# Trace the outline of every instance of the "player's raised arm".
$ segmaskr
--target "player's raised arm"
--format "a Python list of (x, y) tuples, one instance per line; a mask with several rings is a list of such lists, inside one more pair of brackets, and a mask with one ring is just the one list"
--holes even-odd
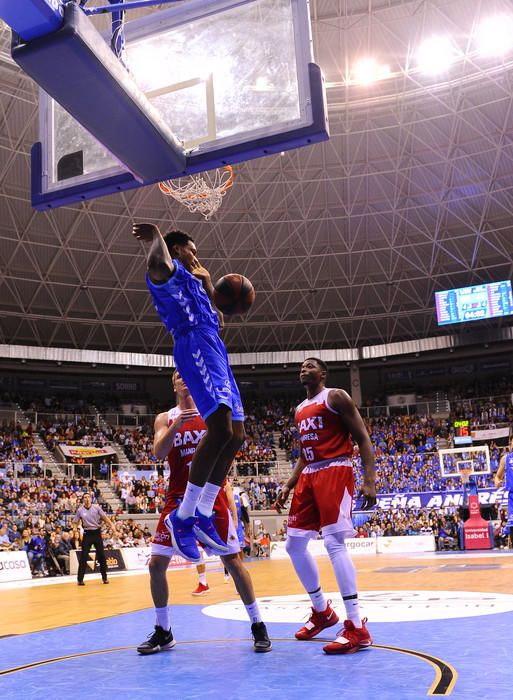
[(361, 492), (364, 497), (363, 509), (371, 508), (376, 503), (375, 468), (375, 456), (371, 441), (367, 430), (362, 418), (351, 397), (344, 390), (336, 389), (329, 393), (328, 401), (330, 406), (340, 414), (342, 422), (358, 445), (364, 470), (364, 479)]
[(186, 421), (191, 419), (199, 414), (196, 408), (183, 410), (175, 420), (168, 426), (168, 412), (159, 413), (155, 420), (154, 425), (154, 435), (153, 452), (158, 459), (163, 460), (167, 456), (172, 445), (177, 431)]
[(155, 284), (161, 284), (167, 281), (175, 272), (175, 267), (165, 242), (157, 226), (150, 223), (133, 224), (132, 235), (142, 242), (151, 243), (148, 254), (147, 264), (150, 280)]

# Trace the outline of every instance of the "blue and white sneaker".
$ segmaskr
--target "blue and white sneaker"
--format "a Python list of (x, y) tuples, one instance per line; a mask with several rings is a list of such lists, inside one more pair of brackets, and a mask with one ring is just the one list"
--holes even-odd
[(174, 548), (183, 558), (194, 563), (199, 563), (201, 558), (194, 532), (193, 532), (196, 521), (196, 517), (192, 517), (184, 519), (179, 518), (177, 514), (178, 507), (164, 518), (164, 523), (170, 534)]
[(219, 535), (214, 524), (214, 516), (213, 512), (210, 516), (205, 516), (196, 508), (196, 521), (193, 527), (194, 534), (199, 541), (210, 548), (217, 553), (222, 554), (226, 554), (229, 550), (229, 548), (224, 540)]

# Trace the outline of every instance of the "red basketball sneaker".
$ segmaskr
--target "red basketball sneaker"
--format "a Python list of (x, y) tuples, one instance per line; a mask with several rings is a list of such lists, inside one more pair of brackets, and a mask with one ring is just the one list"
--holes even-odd
[(210, 588), (209, 588), (208, 584), (205, 585), (200, 582), (199, 582), (197, 587), (192, 593), (193, 596), (199, 596), (204, 595), (210, 592)]
[(354, 653), (364, 648), (371, 646), (372, 639), (366, 627), (367, 618), (362, 619), (362, 628), (356, 628), (353, 622), (349, 620), (344, 620), (344, 626), (337, 634), (337, 638), (329, 644), (323, 647), (324, 652), (331, 655), (340, 654), (347, 654)]
[(296, 640), (309, 640), (313, 638), (317, 635), (324, 629), (331, 627), (336, 624), (339, 620), (338, 616), (331, 607), (331, 600), (328, 600), (326, 610), (319, 612), (312, 608), (312, 614), (304, 626), (295, 633)]

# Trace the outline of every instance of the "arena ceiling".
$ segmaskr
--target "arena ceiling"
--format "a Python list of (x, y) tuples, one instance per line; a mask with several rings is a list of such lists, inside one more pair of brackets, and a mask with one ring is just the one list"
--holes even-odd
[[(513, 51), (503, 57), (482, 58), (473, 48), (472, 38), (481, 20), (497, 11), (513, 12), (510, 2), (455, 0), (311, 0), (315, 57), (327, 77), (330, 142), (235, 166), (236, 182), (213, 221), (205, 222), (151, 187), (45, 213), (34, 212), (30, 206), (30, 147), (37, 138), (37, 87), (10, 61), (8, 31), (2, 30), (0, 62), (0, 343), (90, 349), (167, 353), (171, 343), (156, 315), (144, 282), (145, 258), (141, 245), (130, 237), (131, 222), (149, 220), (164, 228), (179, 227), (191, 232), (214, 279), (228, 272), (242, 272), (253, 281), (258, 298), (247, 316), (230, 320), (224, 338), (231, 352), (309, 349), (350, 348), (446, 334), (435, 325), (434, 291), (513, 277)], [(415, 69), (414, 52), (422, 40), (438, 34), (451, 35), (458, 58), (447, 72), (433, 78)], [(371, 56), (388, 67), (387, 77), (369, 85), (356, 84), (354, 66), (359, 59)], [(480, 322), (480, 329), (509, 324), (505, 321)]]

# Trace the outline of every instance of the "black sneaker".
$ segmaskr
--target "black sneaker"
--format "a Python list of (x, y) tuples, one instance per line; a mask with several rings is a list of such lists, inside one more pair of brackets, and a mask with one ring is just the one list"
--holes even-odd
[(255, 652), (268, 652), (272, 650), (272, 645), (268, 635), (266, 627), (264, 622), (258, 622), (252, 624), (251, 629), (254, 640), (254, 648)]
[(175, 646), (176, 642), (173, 637), (171, 630), (167, 632), (160, 626), (155, 626), (155, 631), (149, 636), (147, 640), (137, 647), (137, 650), (140, 654), (145, 655), (156, 653), (160, 651), (173, 649), (171, 648)]

